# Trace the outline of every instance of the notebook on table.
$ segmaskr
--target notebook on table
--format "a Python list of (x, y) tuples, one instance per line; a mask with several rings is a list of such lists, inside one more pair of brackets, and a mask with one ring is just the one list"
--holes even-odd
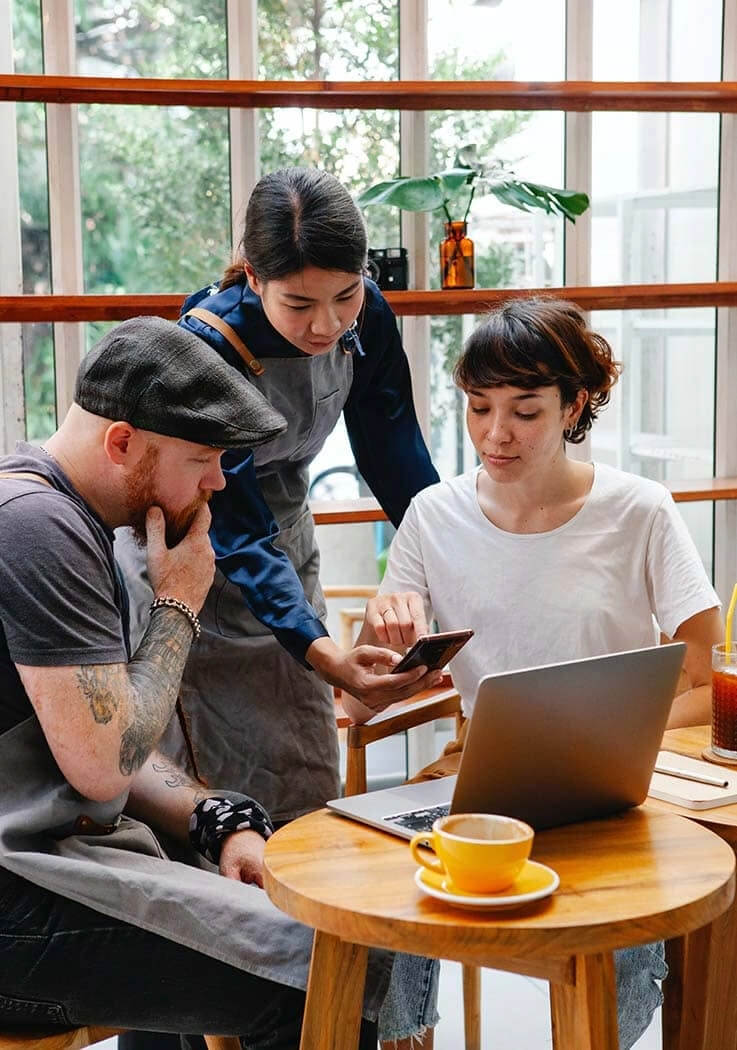
[(645, 799), (677, 684), (686, 648), (683, 642), (487, 676), (481, 680), (457, 777), (449, 777), (332, 800), (326, 804), (336, 812), (409, 839), (418, 831), (428, 830), (437, 817), (448, 813), (479, 812), (505, 814), (523, 819), (538, 829), (606, 815), (640, 804)]
[(655, 766), (668, 766), (685, 772), (725, 780), (726, 787), (702, 784), (654, 771), (648, 791), (648, 796), (696, 810), (704, 810), (737, 802), (737, 771), (708, 762), (666, 751), (660, 751)]

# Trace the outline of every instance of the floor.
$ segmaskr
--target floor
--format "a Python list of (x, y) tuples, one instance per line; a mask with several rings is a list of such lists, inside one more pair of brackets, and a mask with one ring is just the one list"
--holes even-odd
[[(485, 969), (482, 979), (482, 1047), (486, 1050), (548, 1050), (552, 1045), (550, 1026), (548, 989), (546, 982)], [(463, 1022), (461, 968), (458, 963), (442, 962), (439, 1007), (441, 1021), (436, 1030), (435, 1050), (463, 1050)], [(660, 1013), (636, 1045), (637, 1050), (661, 1050)]]
[[(486, 1050), (548, 1050), (552, 1045), (551, 1038), (547, 984), (541, 981), (485, 969), (482, 979), (483, 996), (482, 1047)], [(435, 1050), (463, 1050), (463, 1023), (461, 969), (459, 964), (442, 962), (439, 1007), (441, 1021), (436, 1030)], [(660, 1014), (636, 1045), (636, 1050), (661, 1050)], [(109, 1040), (98, 1045), (105, 1050), (115, 1050), (117, 1040)]]

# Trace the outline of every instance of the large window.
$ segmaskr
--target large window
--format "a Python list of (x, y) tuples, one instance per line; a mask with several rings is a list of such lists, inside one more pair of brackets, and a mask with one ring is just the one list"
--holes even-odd
[[(479, 288), (550, 288), (567, 284), (640, 285), (715, 281), (725, 238), (734, 236), (734, 200), (720, 198), (719, 175), (725, 160), (724, 130), (718, 113), (597, 112), (570, 122), (561, 110), (433, 111), (407, 118), (390, 109), (261, 108), (244, 144), (232, 137), (234, 112), (221, 108), (87, 104), (77, 107), (77, 182), (82, 246), (81, 293), (187, 293), (215, 279), (229, 260), (243, 215), (238, 213), (257, 172), (291, 164), (316, 164), (332, 171), (355, 193), (410, 166), (438, 170), (454, 165), (459, 148), (474, 145), (479, 158), (537, 182), (586, 190), (592, 210), (573, 232), (553, 216), (511, 209), (489, 194), (478, 193), (468, 215)], [(619, 81), (719, 81), (723, 57), (736, 49), (723, 35), (737, 32), (721, 0), (704, 0), (696, 20), (689, 0), (450, 0), (259, 0), (253, 7), (220, 0), (77, 0), (71, 5), (46, 3), (43, 38), (40, 0), (12, 0), (13, 68), (18, 73), (42, 73), (46, 54), (70, 27), (59, 24), (58, 13), (73, 9), (75, 56), (70, 72), (85, 76), (193, 78), (258, 77), (264, 80), (396, 81), (400, 76), (455, 82), (467, 80), (533, 82), (587, 79)], [(594, 429), (585, 454), (661, 481), (710, 477), (726, 421), (717, 417), (715, 391), (725, 359), (737, 349), (718, 343), (715, 308), (597, 310), (591, 321), (611, 342), (625, 370), (609, 406)], [(449, 379), (454, 361), (477, 319), (471, 312), (405, 326), (421, 420), (441, 475), (453, 475), (474, 463), (463, 421), (463, 399)], [(57, 291), (52, 253), (55, 231), (46, 170), (59, 160), (47, 151), (47, 114), (42, 103), (16, 105), (23, 290), (27, 293)], [(29, 324), (23, 330), (26, 429), (32, 439), (54, 428), (56, 369), (51, 325)], [(344, 429), (338, 428), (313, 466), (317, 496), (365, 495)], [(429, 260), (427, 286), (439, 288), (438, 244), (443, 235), (443, 218), (433, 212), (410, 261), (411, 274), (424, 272), (419, 256)], [(391, 247), (401, 243), (400, 213), (384, 205), (366, 211), (371, 246)], [(707, 565), (713, 564), (713, 505), (703, 502), (684, 512)], [(233, 56), (250, 50), (254, 61), (246, 74)], [(106, 327), (96, 322), (87, 326), (86, 346)], [(383, 541), (368, 528), (367, 551)]]

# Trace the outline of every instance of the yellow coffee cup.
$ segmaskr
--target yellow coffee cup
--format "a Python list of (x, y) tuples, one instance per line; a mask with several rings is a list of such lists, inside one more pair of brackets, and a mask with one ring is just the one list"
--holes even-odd
[[(515, 818), (497, 815), (475, 813), (448, 815), (435, 821), (430, 834), (426, 832), (415, 835), (410, 843), (411, 854), (419, 864), (444, 877), (450, 888), (472, 893), (489, 894), (508, 888), (520, 873), (531, 852), (534, 832), (529, 825)], [(428, 846), (437, 856), (431, 857), (421, 846)]]

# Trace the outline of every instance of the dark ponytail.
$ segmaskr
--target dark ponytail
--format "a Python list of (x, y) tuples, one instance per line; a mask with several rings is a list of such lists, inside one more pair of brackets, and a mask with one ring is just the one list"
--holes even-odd
[(349, 193), (333, 175), (319, 169), (294, 167), (278, 170), (262, 177), (252, 192), (247, 208), (243, 238), (239, 247), (240, 256), (226, 271), (220, 285), (221, 289), (245, 279), (243, 266), (246, 259), (262, 282), (291, 276), (308, 266), (357, 274), (362, 272), (366, 261), (367, 237), (362, 216)]

